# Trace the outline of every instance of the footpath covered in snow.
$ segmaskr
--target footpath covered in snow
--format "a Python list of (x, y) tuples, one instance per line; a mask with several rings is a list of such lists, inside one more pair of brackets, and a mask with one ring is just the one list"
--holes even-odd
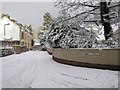
[[(114, 71), (95, 69), (87, 68), (71, 66), (62, 64), (60, 64), (52, 60), (52, 56), (51, 56), (45, 51), (30, 51), (25, 53), (19, 54), (17, 54), (1, 58), (0, 59), (0, 68), (2, 64), (2, 69), (0, 69), (0, 73), (2, 70), (2, 88), (118, 88), (118, 71)], [(1, 77), (0, 79), (1, 81)]]

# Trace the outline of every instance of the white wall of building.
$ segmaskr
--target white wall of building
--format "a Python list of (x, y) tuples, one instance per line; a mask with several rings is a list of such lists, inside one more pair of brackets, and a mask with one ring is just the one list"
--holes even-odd
[(13, 40), (14, 41), (20, 41), (20, 30), (18, 25), (14, 24), (11, 32), (12, 34), (11, 33)]
[[(8, 39), (12, 38), (13, 41), (19, 41), (20, 39), (20, 33), (19, 26), (8, 19), (8, 18), (5, 17), (1, 19), (0, 22), (0, 41), (3, 41), (5, 39), (3, 38)], [(4, 34), (4, 25), (6, 24), (9, 23), (9, 25), (6, 25), (5, 28), (5, 37)]]

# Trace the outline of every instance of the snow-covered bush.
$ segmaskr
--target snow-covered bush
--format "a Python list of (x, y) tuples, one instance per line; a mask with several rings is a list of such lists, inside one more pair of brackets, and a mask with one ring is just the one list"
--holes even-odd
[(53, 25), (51, 27), (48, 37), (48, 41), (51, 45), (53, 47), (69, 48), (92, 48), (94, 44), (96, 41), (96, 34), (91, 31), (87, 30), (79, 25), (78, 25), (74, 23), (64, 23), (56, 24), (58, 23), (53, 23)]
[[(49, 43), (50, 43), (52, 47), (70, 48), (119, 48), (120, 46), (118, 40), (115, 40), (113, 36), (113, 27), (110, 25), (118, 23), (118, 21), (116, 17), (118, 17), (118, 12), (117, 10), (115, 15), (117, 15), (113, 21), (112, 21), (105, 17), (113, 16), (108, 14), (112, 12), (114, 13), (113, 11), (105, 12), (107, 9), (108, 7), (110, 10), (114, 9), (113, 6), (116, 7), (120, 6), (119, 5), (118, 3), (99, 2), (95, 3), (89, 2), (74, 2), (77, 0), (73, 0), (73, 2), (67, 2), (69, 3), (64, 2), (60, 2), (58, 1), (56, 5), (60, 10), (60, 14), (58, 18), (54, 20), (48, 34), (48, 38), (47, 39)], [(97, 38), (100, 36), (93, 31), (89, 29), (86, 29), (93, 26), (94, 29), (94, 26), (92, 25), (96, 25), (97, 27), (102, 26), (103, 28), (104, 34), (101, 34), (105, 37), (105, 41), (103, 42)], [(105, 11), (103, 7), (107, 7), (105, 9)], [(75, 10), (76, 12), (76, 13), (74, 12)], [(118, 10), (118, 8), (116, 9)], [(99, 29), (98, 31), (100, 31)], [(108, 4), (110, 5), (107, 5)], [(108, 21), (110, 22), (107, 22)]]
[(114, 37), (112, 37), (107, 40), (101, 41), (103, 40), (98, 40), (97, 38), (97, 34), (92, 31), (88, 30), (83, 27), (82, 28), (79, 24), (67, 22), (68, 23), (63, 22), (65, 23), (59, 23), (59, 24), (54, 22), (51, 27), (49, 31), (48, 37), (47, 40), (53, 48), (54, 47), (66, 48), (119, 48), (120, 46), (118, 40), (115, 40)]
[(106, 48), (111, 49), (109, 48), (114, 48), (118, 49), (120, 47), (119, 42), (114, 40), (112, 36), (111, 38), (110, 38), (107, 40), (103, 42), (101, 40), (101, 43), (98, 43), (96, 48)]

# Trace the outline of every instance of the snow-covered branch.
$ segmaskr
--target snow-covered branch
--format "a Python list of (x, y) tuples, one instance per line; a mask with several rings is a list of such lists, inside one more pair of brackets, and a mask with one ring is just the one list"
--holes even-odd
[(120, 3), (118, 3), (118, 4), (110, 6), (108, 6), (109, 10), (111, 8), (117, 7), (120, 7)]
[(85, 22), (97, 22), (99, 20), (84, 20), (86, 21), (82, 21)]
[[(51, 28), (49, 33), (48, 40), (51, 44), (53, 47), (70, 48), (98, 48), (100, 47), (105, 48), (103, 47), (112, 48), (117, 48), (118, 43), (117, 41), (119, 40), (114, 40), (113, 38), (113, 34), (112, 30), (113, 30), (112, 24), (114, 24), (117, 22), (118, 14), (118, 8), (117, 8), (119, 5), (110, 1), (111, 2), (101, 2), (97, 1), (93, 3), (91, 0), (87, 2), (75, 2), (75, 0), (72, 1), (74, 2), (60, 2), (58, 3), (61, 8), (59, 9), (61, 10), (60, 15), (54, 23), (54, 24)], [(99, 33), (100, 31), (104, 38), (104, 39), (102, 42), (99, 37)], [(96, 27), (100, 27), (102, 24), (102, 30), (104, 31), (101, 31), (101, 28), (97, 28), (98, 30), (99, 31), (95, 31)], [(96, 26), (92, 25), (94, 24), (98, 25)]]
[(99, 8), (101, 6), (97, 5), (91, 5), (83, 3), (79, 3), (79, 5), (90, 7), (94, 8), (97, 7)]
[(76, 15), (71, 17), (61, 21), (56, 22), (58, 23), (62, 22), (73, 19), (79, 16), (84, 14), (89, 13), (96, 10), (97, 9), (98, 9), (98, 7), (93, 9), (92, 10), (79, 13), (80, 14), (76, 14)]

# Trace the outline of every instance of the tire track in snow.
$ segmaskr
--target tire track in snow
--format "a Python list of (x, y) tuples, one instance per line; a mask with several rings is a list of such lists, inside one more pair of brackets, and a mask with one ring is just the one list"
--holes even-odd
[(51, 80), (62, 85), (66, 85), (72, 88), (90, 88), (83, 85), (80, 85), (76, 83), (74, 83), (67, 81), (63, 80), (53, 77), (49, 79)]
[[(37, 83), (39, 79), (37, 78), (41, 77), (41, 74), (43, 77), (42, 73), (43, 75), (42, 70), (43, 69), (39, 66), (43, 63), (40, 63), (44, 61), (43, 59), (45, 59), (45, 57), (41, 57), (43, 53), (44, 54), (46, 52), (36, 52), (36, 58), (37, 62), (36, 67), (36, 75), (34, 79), (34, 81), (33, 79), (29, 85), (27, 85), (31, 88), (32, 88), (34, 83), (35, 85), (37, 80)], [(38, 53), (39, 53), (39, 54), (38, 55)]]
[[(26, 88), (31, 88), (31, 85), (34, 81), (38, 73), (39, 63), (39, 59), (36, 58), (38, 57), (37, 54), (34, 54), (36, 59), (32, 61), (34, 61), (34, 64), (31, 69), (29, 73), (28, 74), (26, 81), (25, 89)], [(27, 79), (28, 79), (28, 80), (27, 81)]]
[(60, 75), (73, 78), (78, 79), (85, 80), (89, 80), (87, 78), (77, 77), (79, 76), (74, 76), (64, 73), (59, 73)]

